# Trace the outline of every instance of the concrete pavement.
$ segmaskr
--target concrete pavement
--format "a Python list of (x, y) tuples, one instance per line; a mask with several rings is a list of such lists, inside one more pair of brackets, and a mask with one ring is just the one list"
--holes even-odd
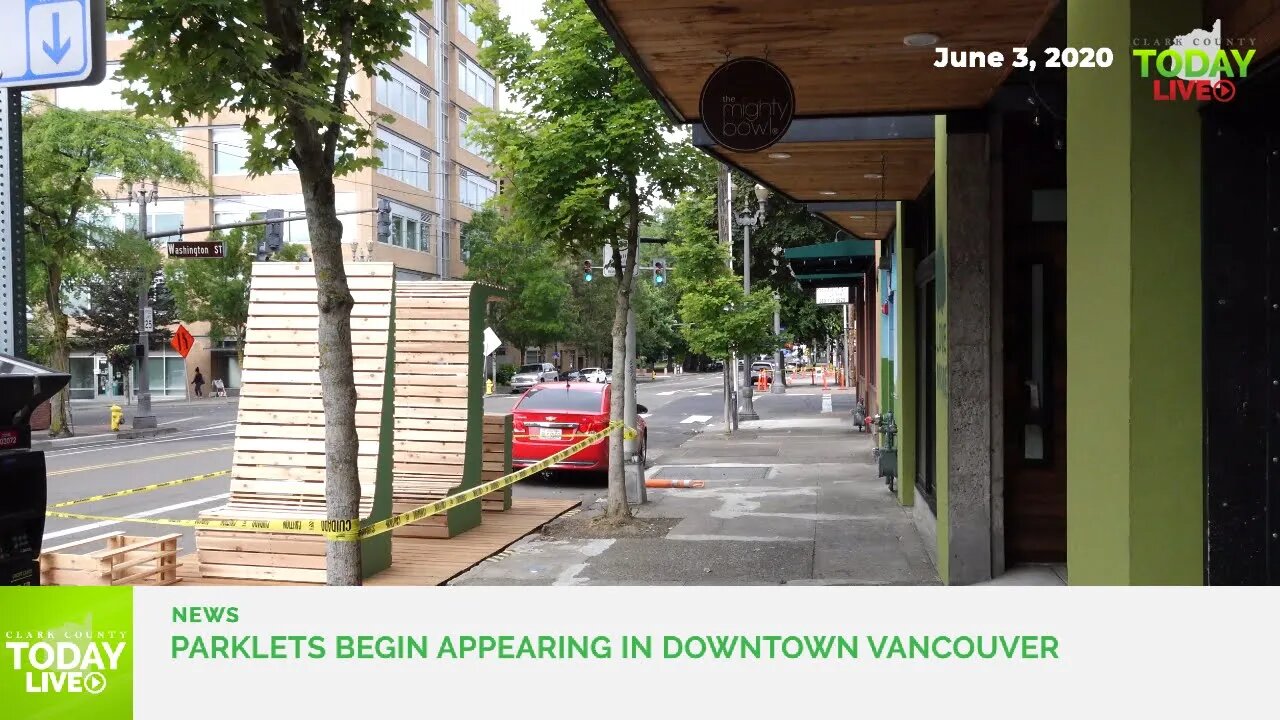
[[(49, 471), (49, 503), (54, 503), (231, 468), (237, 398), (156, 403), (153, 409), (161, 426), (173, 429), (171, 436), (140, 440), (121, 440), (110, 434), (75, 438), (73, 443), (63, 440), (45, 441), (46, 461)], [(688, 415), (716, 405), (720, 399), (705, 394), (704, 386), (718, 382), (717, 376), (684, 375), (677, 379), (639, 385), (638, 402), (649, 406), (650, 440), (653, 454), (666, 452), (688, 439), (702, 423), (681, 423)], [(193, 519), (202, 511), (226, 502), (230, 478), (224, 476), (170, 488), (65, 509), (70, 512), (117, 517), (139, 515), (149, 518)], [(180, 531), (182, 552), (194, 549), (192, 531), (139, 522), (49, 518), (46, 522), (45, 547), (121, 531), (144, 536)], [(578, 498), (588, 505), (606, 493), (604, 478), (563, 473), (543, 478), (532, 478), (515, 486), (515, 496)], [(486, 397), (485, 408), (492, 413), (510, 410), (518, 395)], [(110, 405), (100, 404), (86, 411), (74, 405), (77, 418), (104, 418)]]
[(564, 519), (456, 580), (453, 584), (597, 584), (601, 585), (664, 584), (937, 584), (938, 578), (909, 513), (899, 506), (872, 468), (871, 436), (854, 432), (849, 418), (853, 397), (833, 396), (831, 412), (823, 412), (823, 393), (817, 392), (800, 391), (768, 396), (755, 406), (762, 420), (744, 424), (730, 437), (713, 425), (666, 454), (647, 472), (650, 478), (702, 480), (704, 488), (649, 490), (650, 503), (637, 509), (637, 522), (621, 530), (605, 528), (594, 522), (601, 505)]

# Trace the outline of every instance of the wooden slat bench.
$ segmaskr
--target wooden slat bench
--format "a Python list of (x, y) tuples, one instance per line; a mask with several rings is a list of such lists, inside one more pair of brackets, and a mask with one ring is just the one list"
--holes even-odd
[[(201, 513), (203, 519), (323, 519), (327, 515), (325, 493), (326, 463), (325, 420), (319, 377), (318, 310), (314, 265), (267, 262), (254, 264), (229, 499), (225, 506)], [(347, 266), (348, 283), (355, 302), (351, 315), (358, 440), (357, 470), (361, 489), (360, 516), (363, 523), (381, 521), (391, 514), (391, 427), (394, 372), (394, 266), (389, 263), (354, 263)], [(242, 579), (272, 579), (317, 583), (326, 582), (324, 537), (314, 535), (253, 532), (198, 528), (196, 534), (197, 555), (203, 576)], [(391, 535), (385, 534), (361, 541), (363, 569), (366, 577), (389, 567), (391, 560)]]
[[(393, 512), (404, 512), (480, 484), (482, 473), (484, 376), (483, 336), (487, 301), (499, 294), (496, 288), (473, 282), (437, 281), (401, 281), (396, 284), (394, 461)], [(396, 529), (392, 534), (411, 537), (448, 538), (478, 526), (481, 521), (481, 503), (471, 502)]]
[[(491, 414), (484, 415), (483, 465), (482, 482), (488, 482), (512, 473), (513, 414)], [(487, 494), (481, 498), (483, 510), (496, 512), (510, 510), (513, 486)]]

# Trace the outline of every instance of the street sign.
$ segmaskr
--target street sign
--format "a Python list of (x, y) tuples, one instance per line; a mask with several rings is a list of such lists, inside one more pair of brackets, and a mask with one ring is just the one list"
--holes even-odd
[(173, 348), (185, 359), (194, 345), (194, 338), (187, 329), (180, 324), (170, 343)]
[(491, 354), (501, 346), (501, 341), (491, 328), (485, 328), (484, 335), (484, 355), (487, 356)]
[(225, 257), (225, 243), (218, 241), (191, 241), (187, 242), (171, 242), (167, 244), (169, 258), (201, 258), (220, 259)]
[(143, 332), (149, 333), (154, 332), (154, 311), (152, 307), (144, 307), (143, 324)]
[(6, 28), (6, 42), (0, 44), (0, 87), (31, 90), (82, 85), (96, 85), (103, 80), (106, 68), (105, 45), (105, 0), (7, 0), (0, 4), (0, 26)]
[(847, 304), (849, 301), (849, 287), (825, 287), (816, 289), (816, 296), (815, 301), (817, 305), (840, 304)]

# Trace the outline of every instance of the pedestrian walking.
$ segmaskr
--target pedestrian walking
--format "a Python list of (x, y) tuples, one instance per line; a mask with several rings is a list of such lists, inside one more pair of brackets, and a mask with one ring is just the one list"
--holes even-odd
[(192, 384), (194, 388), (195, 397), (203, 397), (202, 392), (202, 388), (205, 381), (199, 367), (196, 367), (194, 377)]

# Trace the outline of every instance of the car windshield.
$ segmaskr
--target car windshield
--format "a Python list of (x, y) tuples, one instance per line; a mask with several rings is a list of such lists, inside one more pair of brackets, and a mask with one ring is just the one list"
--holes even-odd
[(602, 409), (602, 393), (584, 391), (579, 389), (570, 389), (562, 386), (536, 388), (528, 392), (517, 406), (515, 410), (535, 410), (539, 411), (554, 410), (576, 412), (599, 413)]
[(522, 365), (519, 371), (521, 373), (537, 373), (542, 371), (542, 366), (539, 364)]

